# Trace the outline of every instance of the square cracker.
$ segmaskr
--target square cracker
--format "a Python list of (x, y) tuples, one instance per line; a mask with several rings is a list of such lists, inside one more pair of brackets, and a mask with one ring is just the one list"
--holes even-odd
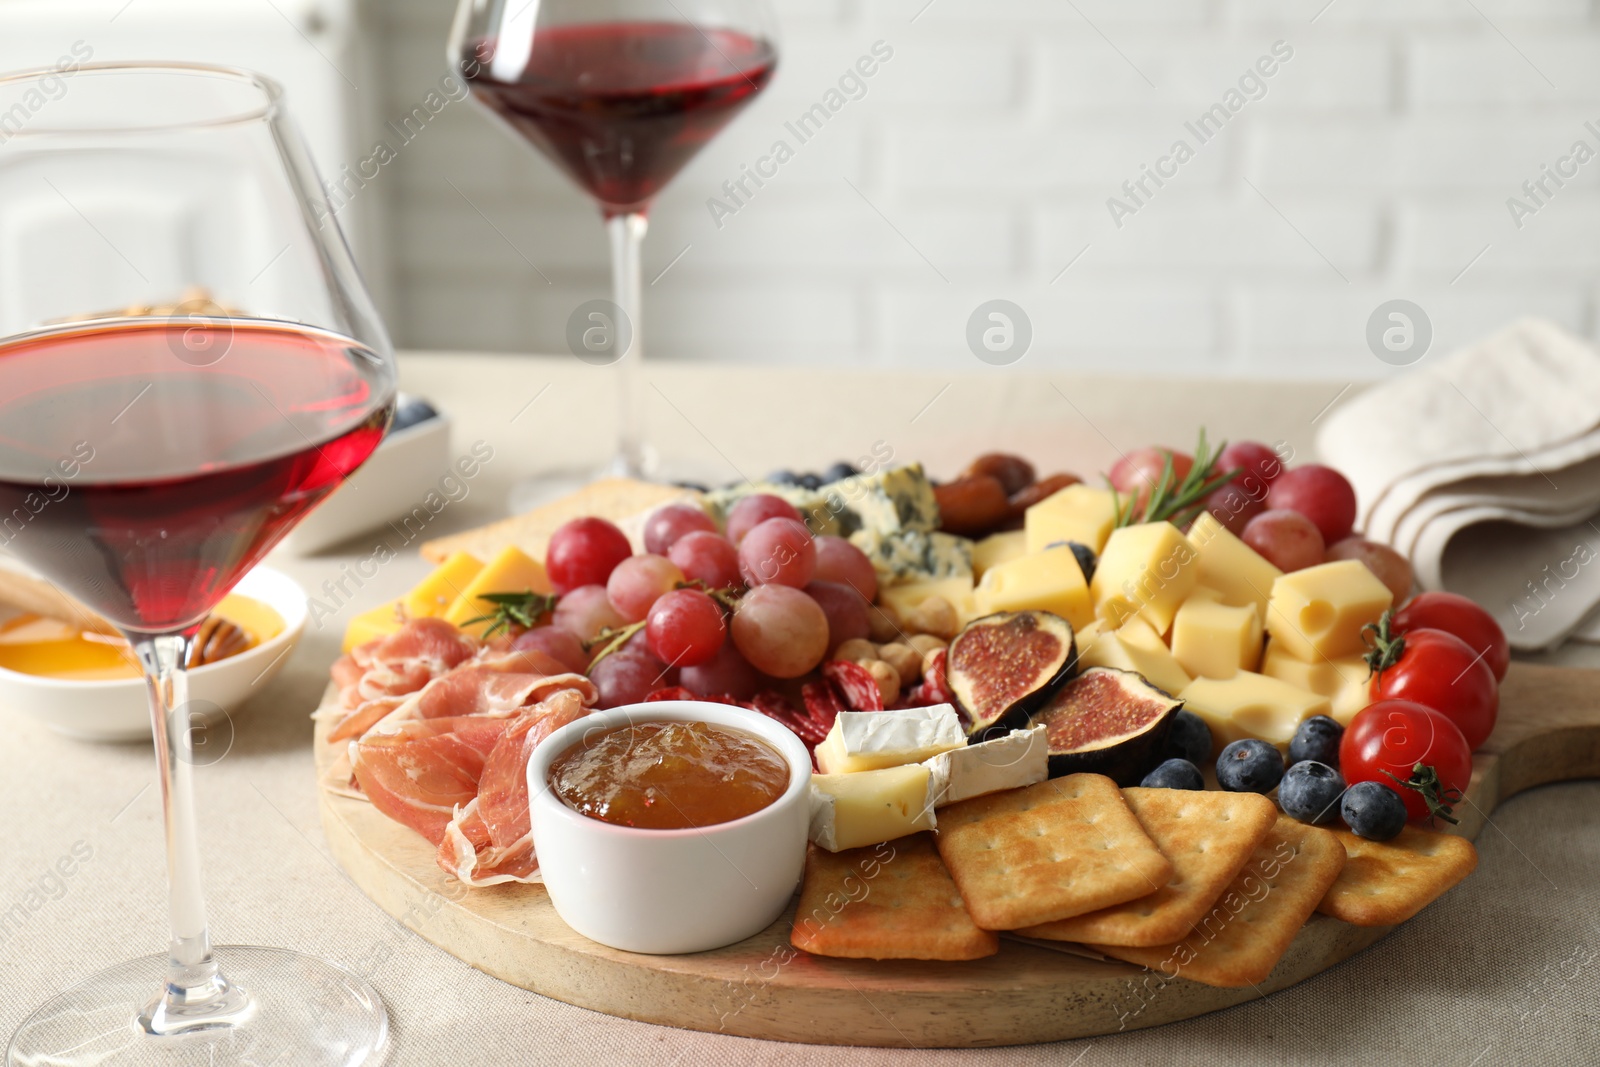
[(928, 833), (920, 833), (887, 843), (833, 853), (815, 846), (809, 848), (800, 899), (790, 939), (795, 948), (820, 956), (884, 959), (969, 960), (996, 954), (999, 944), (998, 935), (975, 926)]
[(940, 809), (937, 847), (977, 925), (988, 930), (1013, 930), (1094, 911), (1153, 893), (1171, 878), (1172, 866), (1142, 829), (1111, 778), (1092, 774), (1076, 774), (974, 799)]
[(1207, 914), (1276, 823), (1278, 812), (1272, 801), (1259, 794), (1169, 789), (1127, 788), (1122, 793), (1138, 822), (1175, 869), (1172, 878), (1152, 894), (1109, 908), (1019, 931), (1033, 938), (1129, 946), (1169, 945), (1183, 938)]
[(1345, 850), (1333, 833), (1281, 816), (1219, 900), (1186, 938), (1172, 945), (1153, 947), (1090, 945), (1106, 955), (1153, 969), (1170, 978), (1181, 976), (1207, 985), (1230, 988), (1258, 984), (1266, 979), (1344, 867)]
[(1346, 830), (1334, 831), (1349, 855), (1344, 869), (1318, 906), (1319, 911), (1356, 926), (1387, 926), (1404, 922), (1467, 876), (1478, 865), (1475, 846), (1464, 838), (1406, 826), (1398, 837), (1386, 843), (1363, 839)]

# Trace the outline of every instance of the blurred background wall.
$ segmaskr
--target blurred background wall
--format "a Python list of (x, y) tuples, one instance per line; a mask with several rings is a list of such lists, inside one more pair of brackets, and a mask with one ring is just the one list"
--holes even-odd
[[(1369, 377), (1388, 371), (1366, 347), (1367, 318), (1383, 301), (1411, 299), (1430, 317), (1438, 353), (1526, 313), (1594, 337), (1600, 284), (1600, 162), (1577, 157), (1600, 152), (1600, 3), (1568, 0), (778, 0), (782, 58), (772, 87), (674, 181), (655, 208), (645, 254), (645, 343), (651, 358), (878, 366), (976, 366), (965, 342), (966, 320), (980, 302), (999, 297), (1021, 305), (1034, 326), (1028, 365), (1186, 374)], [(95, 59), (151, 48), (255, 63), (284, 78), (328, 178), (368, 157), (380, 138), (395, 149), (372, 180), (354, 184), (342, 209), (401, 346), (560, 352), (569, 311), (608, 290), (606, 247), (594, 208), (548, 165), (461, 99), (398, 132), (448, 71), (443, 46), (454, 5), (448, 0), (189, 0), (8, 0), (58, 32), (8, 36), (6, 62), (53, 60), (59, 40), (100, 40)], [(783, 125), (817, 102), (876, 41), (893, 55), (809, 142), (796, 144)], [(733, 213), (715, 219), (706, 204), (781, 137), (795, 144), (795, 156)]]

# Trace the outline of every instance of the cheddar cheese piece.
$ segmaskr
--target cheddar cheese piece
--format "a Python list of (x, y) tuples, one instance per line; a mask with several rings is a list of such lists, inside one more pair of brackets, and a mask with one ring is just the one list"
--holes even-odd
[(1242, 669), (1229, 679), (1197, 678), (1179, 694), (1187, 709), (1202, 718), (1211, 730), (1213, 737), (1213, 758), (1227, 743), (1244, 738), (1257, 738), (1286, 750), (1300, 723), (1311, 716), (1330, 714), (1330, 704), (1327, 698), (1277, 679)]
[(514, 546), (508, 546), (477, 573), (455, 599), (443, 616), (447, 621), (470, 632), (480, 633), (488, 627), (488, 622), (465, 625), (470, 619), (491, 614), (496, 607), (492, 602), (481, 599), (481, 594), (531, 592), (548, 594), (553, 590), (542, 564), (530, 557)]
[(1241, 670), (1254, 670), (1259, 666), (1263, 641), (1263, 628), (1254, 606), (1234, 606), (1223, 603), (1210, 590), (1200, 590), (1181, 605), (1173, 620), (1171, 651), (1178, 664), (1191, 676), (1221, 679), (1230, 678)]
[(1088, 625), (1094, 618), (1089, 588), (1076, 557), (1070, 547), (1063, 545), (997, 565), (989, 569), (975, 591), (974, 604), (979, 616), (1004, 611), (1041, 610), (1051, 612), (1066, 619), (1076, 628)]
[(987, 571), (993, 567), (1027, 555), (1027, 535), (1025, 530), (1012, 530), (997, 533), (976, 542), (972, 549), (972, 568), (974, 576), (980, 580)]
[(1197, 556), (1197, 585), (1217, 592), (1222, 603), (1234, 606), (1254, 605), (1264, 621), (1273, 584), (1284, 573), (1230, 532), (1210, 512), (1203, 512), (1192, 522), (1187, 536)]
[(1392, 592), (1360, 560), (1339, 560), (1284, 574), (1274, 581), (1264, 626), (1280, 650), (1308, 662), (1349, 656), (1364, 651), (1362, 626), (1376, 622), (1392, 602)]
[(1148, 623), (1136, 617), (1115, 630), (1107, 630), (1102, 620), (1078, 634), (1079, 668), (1106, 667), (1136, 672), (1147, 681), (1175, 696), (1190, 684), (1191, 679)]
[(1117, 628), (1134, 616), (1143, 617), (1157, 633), (1166, 633), (1179, 606), (1195, 588), (1198, 576), (1196, 552), (1190, 542), (1169, 522), (1156, 522), (1118, 528), (1110, 535), (1095, 570), (1091, 591), (1096, 615)]
[(1358, 655), (1307, 662), (1290, 655), (1273, 642), (1268, 644), (1260, 672), (1330, 699), (1331, 716), (1347, 727), (1354, 715), (1369, 704), (1370, 669), (1362, 657)]
[(921, 762), (879, 769), (842, 774), (818, 774), (811, 777), (811, 803), (810, 840), (826, 850), (836, 851), (880, 843), (936, 827), (934, 808), (927, 802), (931, 768)]
[(483, 570), (484, 564), (469, 553), (457, 551), (401, 599), (408, 616), (416, 618), (442, 616), (477, 575)]
[(370, 641), (399, 631), (404, 626), (404, 617), (401, 612), (402, 601), (397, 599), (380, 605), (352, 618), (347, 624), (342, 643), (342, 651), (346, 653), (357, 647)]
[(978, 614), (974, 607), (974, 588), (972, 575), (968, 574), (941, 578), (921, 580), (880, 587), (877, 600), (903, 619), (908, 616), (926, 600), (935, 596), (943, 598), (954, 608), (959, 622), (963, 625)]
[(1065, 488), (1026, 509), (1024, 522), (1026, 550), (1031, 555), (1058, 541), (1076, 541), (1100, 553), (1116, 524), (1116, 497), (1110, 489), (1099, 489), (1079, 483)]

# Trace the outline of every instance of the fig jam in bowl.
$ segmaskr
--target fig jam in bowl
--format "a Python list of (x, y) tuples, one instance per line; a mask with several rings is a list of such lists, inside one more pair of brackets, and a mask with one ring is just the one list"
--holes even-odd
[(760, 932), (778, 918), (792, 897), (803, 869), (809, 820), (810, 755), (804, 745), (783, 725), (744, 708), (708, 702), (660, 701), (600, 711), (557, 730), (534, 750), (528, 769), (533, 840), (545, 886), (558, 913), (574, 930), (599, 943), (636, 953), (671, 954), (705, 951), (734, 943)]

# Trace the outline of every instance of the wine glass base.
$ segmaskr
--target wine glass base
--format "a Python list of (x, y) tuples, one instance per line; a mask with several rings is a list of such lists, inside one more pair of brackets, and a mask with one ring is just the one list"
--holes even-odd
[(253, 1010), (235, 1013), (236, 1023), (161, 1037), (144, 1032), (138, 1016), (164, 982), (168, 961), (165, 954), (144, 957), (115, 966), (90, 977), (39, 1008), (13, 1033), (6, 1060), (7, 1067), (81, 1067), (111, 1063), (133, 1067), (219, 1067), (224, 1064), (281, 1064), (299, 1067), (373, 1067), (384, 1062), (389, 1046), (388, 1015), (380, 997), (366, 982), (336, 964), (288, 950), (254, 946), (219, 946), (214, 952), (230, 983), (249, 997)]

